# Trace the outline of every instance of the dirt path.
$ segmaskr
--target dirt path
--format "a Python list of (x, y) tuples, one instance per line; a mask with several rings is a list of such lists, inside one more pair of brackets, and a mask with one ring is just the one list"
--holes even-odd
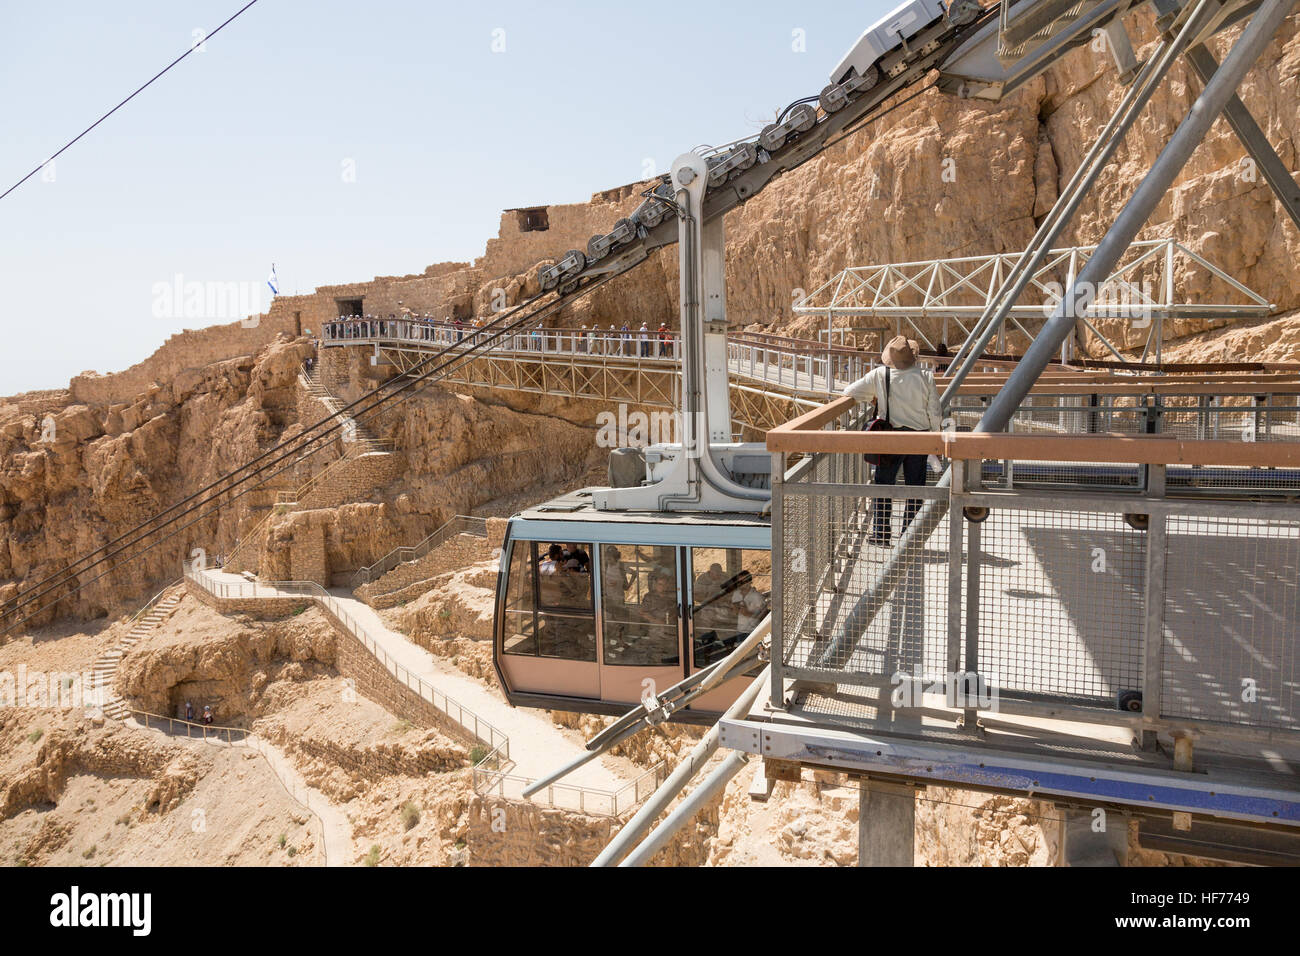
[(327, 868), (349, 866), (353, 859), (352, 827), (344, 812), (332, 804), (324, 794), (308, 785), (283, 752), (263, 738), (251, 733), (240, 741), (232, 744), (213, 738), (188, 738), (175, 734), (171, 734), (159, 727), (148, 727), (131, 717), (123, 723), (138, 731), (159, 733), (176, 740), (191, 740), (195, 745), (226, 748), (245, 747), (261, 755), (291, 798), (310, 812), (320, 821), (322, 830), (322, 850)]

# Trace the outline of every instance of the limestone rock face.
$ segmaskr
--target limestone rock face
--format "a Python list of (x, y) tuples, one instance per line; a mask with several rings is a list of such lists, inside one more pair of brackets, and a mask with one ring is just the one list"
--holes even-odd
[[(282, 336), (253, 355), (185, 370), (163, 384), (154, 383), (128, 401), (105, 404), (72, 404), (38, 418), (21, 410), (22, 401), (0, 403), (0, 600), (11, 596), (21, 582), (28, 586), (57, 572), (69, 562), (104, 545), (243, 462), (249, 461), (269, 442), (276, 440), (293, 418), (293, 381), (309, 346)], [(57, 613), (86, 617), (100, 616), (144, 596), (150, 585), (179, 576), (179, 557), (194, 547), (216, 548), (223, 537), (231, 535), (239, 512), (232, 508), (230, 514), (202, 519), (168, 543), (96, 582), (89, 580), (107, 569), (91, 569), (83, 576), (84, 590), (61, 603)]]
[(203, 705), (212, 706), (218, 725), (241, 726), (262, 713), (264, 690), (279, 677), (295, 680), (331, 673), (336, 663), (335, 634), (315, 609), (269, 625), (242, 627), (232, 624), (201, 605), (188, 604), (175, 616), (168, 640), (144, 642), (124, 658), (117, 671), (117, 690), (138, 709), (162, 716), (177, 716), (188, 699), (199, 711)]
[[(432, 388), (393, 409), (373, 427), (401, 449), (400, 462), (375, 470), (382, 478), (354, 496), (346, 486), (324, 506), (278, 513), (276, 491), (295, 489), (341, 454), (336, 441), (316, 456), (275, 466), (265, 485), (227, 503), (137, 561), (118, 564), (101, 580), (89, 580), (108, 567), (93, 568), (81, 579), (86, 587), (31, 623), (47, 623), (53, 616), (98, 617), (130, 608), (179, 574), (179, 561), (201, 548), (208, 558), (230, 553), (236, 541), (256, 531), (264, 551), (263, 579), (313, 581), (324, 586), (350, 583), (352, 574), (401, 545), (414, 544), (456, 514), (583, 484), (585, 476), (602, 467), (605, 455), (583, 405), (532, 395), (487, 401)], [(41, 418), (22, 411), (24, 398), (0, 404), (0, 602), (51, 575), (295, 435), (319, 416), (301, 396), (297, 371), (312, 347), (307, 341), (283, 339), (252, 355), (189, 369), (124, 403), (52, 406)]]

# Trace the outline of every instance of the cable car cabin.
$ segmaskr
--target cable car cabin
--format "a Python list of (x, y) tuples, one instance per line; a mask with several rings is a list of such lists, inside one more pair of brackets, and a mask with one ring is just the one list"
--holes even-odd
[[(768, 614), (771, 588), (770, 521), (758, 515), (597, 511), (592, 505), (592, 490), (580, 490), (512, 517), (506, 532), (497, 587), (493, 662), (507, 698), (513, 705), (602, 714), (623, 714), (638, 703), (646, 686), (658, 693), (728, 654)], [(710, 723), (735, 700), (748, 682), (738, 678), (724, 683), (676, 714), (674, 720)]]

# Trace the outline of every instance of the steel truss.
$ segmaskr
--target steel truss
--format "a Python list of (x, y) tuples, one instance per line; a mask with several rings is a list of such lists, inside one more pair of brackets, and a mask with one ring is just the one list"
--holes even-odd
[[(971, 333), (970, 322), (984, 315), (1016, 268), (1024, 253), (1005, 253), (992, 255), (934, 259), (847, 268), (794, 304), (795, 314), (825, 316), (832, 329), (835, 318), (866, 317), (892, 321), (897, 335), (907, 328), (931, 348), (938, 348), (920, 321), (938, 319), (952, 322), (966, 339)], [(1268, 316), (1275, 307), (1263, 297), (1172, 237), (1133, 243), (1099, 288), (1078, 321), (1120, 359), (1119, 348), (1098, 330), (1094, 320), (1123, 320), (1136, 329), (1148, 329), (1142, 359), (1161, 360), (1162, 322), (1179, 319), (1252, 318)], [(1028, 293), (1008, 309), (999, 328), (998, 352), (1005, 352), (1006, 322), (1031, 340), (1098, 247), (1093, 245), (1051, 249), (1028, 277)], [(1217, 301), (1190, 302), (1180, 295), (1175, 277), (1194, 268), (1211, 274), (1223, 296)]]
[[(676, 362), (616, 355), (524, 351), (520, 352), (489, 352), (464, 363), (443, 380), (448, 384), (658, 408), (677, 409), (680, 380), (679, 368)], [(730, 384), (733, 430), (748, 437), (759, 435), (818, 403), (796, 394), (793, 385), (788, 391), (780, 385), (753, 386), (732, 380)], [(418, 347), (375, 343), (376, 365), (392, 367), (398, 374), (405, 374), (419, 363), (427, 351)]]

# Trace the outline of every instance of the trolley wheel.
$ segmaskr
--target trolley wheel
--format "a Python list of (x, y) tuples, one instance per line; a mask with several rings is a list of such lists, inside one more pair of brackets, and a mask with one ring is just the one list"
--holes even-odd
[(834, 113), (846, 106), (848, 101), (839, 84), (831, 84), (824, 88), (819, 95), (819, 104), (823, 111), (829, 115)]
[(786, 139), (785, 133), (781, 131), (778, 124), (773, 123), (766, 126), (761, 132), (759, 138), (760, 145), (770, 154), (776, 152), (784, 146)]
[(1143, 696), (1141, 691), (1137, 690), (1121, 690), (1117, 696), (1117, 706), (1120, 711), (1135, 713), (1141, 713), (1143, 710)]
[(968, 506), (963, 509), (963, 515), (967, 521), (977, 524), (982, 524), (987, 520), (990, 514), (990, 510), (986, 507)]
[(1135, 530), (1140, 531), (1144, 531), (1148, 530), (1150, 523), (1150, 515), (1139, 513), (1127, 513), (1123, 515), (1125, 523)]

